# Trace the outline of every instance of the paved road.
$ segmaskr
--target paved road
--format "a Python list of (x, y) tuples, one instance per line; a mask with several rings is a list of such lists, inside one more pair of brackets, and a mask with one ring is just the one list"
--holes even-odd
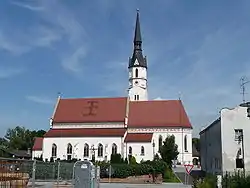
[[(157, 185), (151, 184), (131, 184), (113, 183), (101, 183), (100, 186), (100, 188), (191, 188), (191, 186), (189, 185), (184, 185), (180, 183), (166, 183)], [(41, 183), (37, 183), (35, 187), (38, 188), (53, 188), (58, 187), (52, 182), (43, 182)], [(72, 185), (59, 185), (58, 188), (72, 188)], [(31, 185), (27, 186), (30, 187), (31, 187)]]
[(189, 185), (185, 185), (177, 183), (169, 183), (157, 185), (147, 184), (121, 184), (111, 183), (113, 184), (106, 183), (102, 183), (100, 186), (100, 188), (191, 188), (191, 186)]

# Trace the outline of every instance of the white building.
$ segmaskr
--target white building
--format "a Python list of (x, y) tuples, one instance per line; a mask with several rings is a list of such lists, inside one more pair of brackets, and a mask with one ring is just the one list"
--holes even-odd
[(159, 100), (149, 101), (147, 87), (147, 64), (146, 59), (142, 54), (142, 44), (139, 19), (139, 13), (137, 12), (133, 54), (129, 61), (128, 72), (129, 70), (129, 82), (128, 97), (104, 98), (89, 98), (63, 99), (59, 97), (50, 123), (52, 128), (45, 134), (41, 142), (36, 141), (33, 150), (33, 157), (38, 157), (42, 154), (43, 160), (50, 160), (50, 158), (70, 159), (74, 158), (81, 159), (92, 159), (94, 156), (96, 160), (109, 160), (112, 153), (119, 153), (125, 158), (132, 154), (139, 163), (142, 160), (152, 160), (154, 155), (159, 151), (158, 149), (163, 143), (167, 135), (174, 135), (178, 146), (179, 153), (178, 160), (181, 163), (192, 163), (192, 127), (181, 101), (179, 100)]
[[(206, 128), (200, 132), (200, 148), (201, 166), (202, 170), (212, 173), (221, 174), (227, 172), (232, 172), (236, 170), (243, 170), (244, 168), (238, 168), (243, 160), (244, 164), (245, 162), (245, 171), (250, 171), (250, 137), (247, 136), (250, 134), (250, 120), (249, 116), (250, 108), (250, 103), (246, 103), (231, 109), (227, 108), (223, 108), (220, 112), (220, 118), (219, 118)], [(236, 163), (238, 164), (236, 167)]]

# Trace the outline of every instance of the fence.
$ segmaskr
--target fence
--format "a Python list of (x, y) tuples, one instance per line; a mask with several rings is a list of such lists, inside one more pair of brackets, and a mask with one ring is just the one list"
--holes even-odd
[(32, 185), (33, 188), (37, 182), (55, 182), (59, 183), (63, 181), (71, 182), (73, 175), (73, 171), (74, 163), (72, 162), (64, 162), (60, 161), (52, 162), (46, 162), (35, 160), (27, 160), (7, 158), (0, 158), (0, 187), (7, 187), (11, 184), (16, 184), (20, 185), (23, 184), (23, 185), (28, 183), (28, 180)]

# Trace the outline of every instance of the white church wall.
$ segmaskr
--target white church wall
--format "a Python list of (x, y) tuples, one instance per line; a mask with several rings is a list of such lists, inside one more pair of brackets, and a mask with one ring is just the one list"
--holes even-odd
[(76, 123), (78, 124), (74, 123), (54, 123), (52, 127), (54, 128), (52, 129), (62, 129), (66, 128), (64, 129), (71, 128), (124, 128), (124, 122), (107, 122), (103, 123)]
[[(117, 153), (121, 153), (122, 139), (121, 137), (84, 137), (86, 138), (78, 137), (72, 137), (64, 138), (66, 137), (60, 138), (54, 137), (56, 138), (44, 138), (43, 149), (43, 159), (45, 160), (49, 160), (52, 155), (52, 143), (56, 144), (57, 148), (57, 157), (55, 158), (59, 158), (62, 160), (67, 159), (67, 146), (69, 142), (72, 146), (72, 158), (75, 158), (83, 160), (84, 159), (89, 159), (89, 161), (92, 157), (91, 151), (89, 152), (89, 156), (90, 157), (86, 158), (83, 156), (84, 152), (84, 146), (86, 142), (89, 146), (90, 149), (93, 144), (95, 149), (97, 149), (100, 142), (103, 146), (103, 150), (104, 152), (103, 157), (98, 157), (98, 152), (99, 151), (95, 150), (95, 159), (99, 161), (100, 160), (101, 161), (105, 160), (105, 155), (107, 156), (107, 160), (110, 160), (110, 156), (112, 152), (112, 145), (114, 142), (117, 146)], [(105, 146), (107, 146), (106, 150), (106, 154), (105, 151)]]
[(236, 155), (238, 150), (241, 146), (241, 144), (238, 144), (235, 140), (235, 129), (243, 129), (244, 146), (245, 168), (246, 171), (250, 171), (250, 136), (249, 138), (250, 130), (250, 120), (247, 116), (247, 107), (240, 107), (240, 106), (233, 109), (222, 109), (221, 112), (221, 116), (222, 122), (221, 126), (222, 138), (222, 145), (223, 167), (223, 171), (234, 171), (236, 168), (236, 161), (235, 163)]
[(36, 150), (32, 151), (32, 159), (36, 158), (40, 158), (43, 153), (43, 151), (41, 150)]
[[(125, 144), (126, 146), (127, 155), (129, 155), (129, 147), (132, 147), (132, 156), (134, 156), (135, 157), (137, 162), (140, 162), (141, 160), (145, 161), (154, 159), (153, 158), (153, 150), (152, 143), (146, 143), (144, 142), (140, 143), (136, 142), (138, 143), (134, 143), (130, 142), (132, 143), (127, 143)], [(141, 154), (141, 149), (142, 145), (144, 148), (144, 155)]]
[[(192, 129), (172, 128), (129, 128), (128, 131), (130, 133), (136, 133), (134, 132), (141, 133), (153, 133), (153, 135), (152, 142), (154, 139), (155, 145), (155, 153), (158, 153), (159, 149), (159, 140), (160, 134), (162, 137), (162, 141), (164, 141), (168, 135), (174, 135), (175, 137), (175, 141), (178, 146), (178, 150), (179, 154), (178, 157), (178, 161), (183, 164), (192, 164), (192, 159), (193, 161), (192, 154)], [(187, 149), (185, 152), (184, 143), (184, 139), (186, 135), (187, 137)]]
[(135, 86), (130, 89), (129, 90), (129, 97), (131, 101), (135, 101), (135, 97), (135, 95), (139, 95), (139, 99), (136, 99), (136, 100), (141, 101), (146, 101), (148, 100), (147, 91), (147, 90), (142, 88), (138, 86)]

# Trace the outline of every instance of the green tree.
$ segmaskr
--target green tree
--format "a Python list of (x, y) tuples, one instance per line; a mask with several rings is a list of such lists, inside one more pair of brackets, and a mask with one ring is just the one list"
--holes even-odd
[(175, 144), (175, 136), (173, 135), (169, 136), (167, 136), (167, 137), (163, 143), (162, 147), (160, 149), (160, 153), (162, 160), (166, 162), (170, 168), (171, 166), (172, 168), (172, 160), (177, 159), (178, 154), (179, 154), (178, 150), (178, 146), (179, 145)]
[(42, 130), (36, 131), (31, 131), (28, 129), (27, 128), (18, 126), (12, 129), (8, 129), (5, 135), (4, 139), (6, 140), (8, 148), (10, 149), (27, 150), (28, 148), (32, 148), (32, 147), (34, 143), (34, 138), (37, 137), (42, 137), (45, 133), (46, 132)]

